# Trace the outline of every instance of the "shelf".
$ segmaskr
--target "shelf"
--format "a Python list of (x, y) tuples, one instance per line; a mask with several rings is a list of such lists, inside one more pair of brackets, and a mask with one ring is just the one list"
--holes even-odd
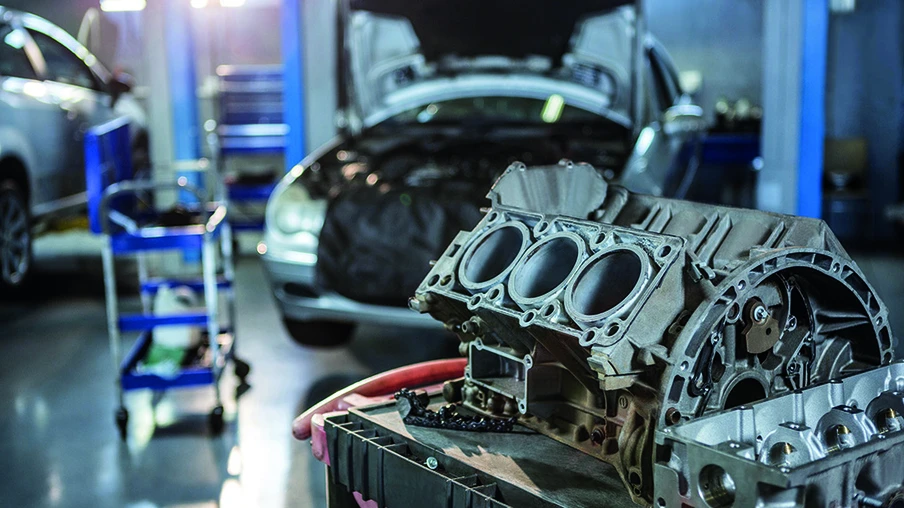
[[(152, 336), (148, 331), (140, 336), (124, 359), (121, 368), (121, 386), (124, 391), (147, 389), (158, 391), (163, 391), (173, 388), (181, 388), (213, 385), (216, 381), (210, 355), (206, 354), (201, 357), (200, 361), (184, 366), (173, 376), (163, 376), (153, 373), (144, 373), (136, 371), (140, 362), (147, 354), (152, 343)], [(224, 358), (230, 355), (233, 338), (230, 333), (222, 333), (217, 337), (220, 345), (220, 358)]]
[(267, 184), (254, 185), (232, 184), (227, 184), (229, 200), (238, 202), (253, 201), (267, 201), (276, 186), (275, 182)]
[[(141, 285), (141, 292), (149, 294), (155, 294), (164, 285), (168, 285), (172, 287), (177, 287), (186, 286), (198, 293), (204, 292), (204, 284), (203, 279), (197, 278), (188, 279), (166, 278), (152, 278)], [(217, 288), (221, 290), (231, 288), (232, 282), (227, 280), (221, 276), (217, 278)]]
[[(193, 225), (189, 226), (169, 227), (149, 227), (143, 228), (133, 233), (118, 233), (110, 236), (111, 248), (115, 254), (131, 253), (161, 250), (183, 250), (202, 249), (204, 240), (205, 226), (201, 225)], [(219, 236), (219, 227), (214, 230), (214, 237)]]
[(173, 315), (160, 316), (140, 314), (121, 314), (118, 321), (119, 329), (124, 332), (135, 331), (147, 331), (160, 326), (177, 326), (175, 325), (203, 326), (207, 326), (207, 313), (189, 313)]

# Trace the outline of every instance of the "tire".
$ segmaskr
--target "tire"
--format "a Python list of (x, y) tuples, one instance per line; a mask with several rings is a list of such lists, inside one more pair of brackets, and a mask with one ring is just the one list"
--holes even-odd
[(354, 323), (330, 321), (300, 321), (285, 319), (284, 324), (291, 338), (297, 343), (304, 346), (319, 347), (337, 347), (345, 345), (351, 341), (356, 327)]
[(0, 184), (0, 288), (6, 292), (16, 291), (24, 287), (32, 270), (33, 260), (30, 217), (24, 195), (17, 183), (12, 180), (2, 180)]

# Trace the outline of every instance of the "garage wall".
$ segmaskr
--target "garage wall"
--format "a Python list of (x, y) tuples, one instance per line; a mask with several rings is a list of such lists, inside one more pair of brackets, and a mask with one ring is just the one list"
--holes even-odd
[(868, 140), (869, 188), (876, 237), (880, 239), (890, 237), (892, 233), (891, 225), (883, 218), (884, 206), (900, 200), (902, 183), (899, 173), (899, 152), (902, 146), (904, 98), (904, 5), (899, 2), (860, 1), (852, 13), (833, 15), (830, 19), (827, 77), (826, 137), (864, 137)]
[(337, 64), (335, 56), (337, 52), (336, 15), (337, 0), (308, 0), (302, 3), (303, 26), (305, 27), (304, 40), (304, 67), (307, 149), (308, 153), (336, 135), (337, 131), (335, 124), (337, 104)]
[(662, 43), (674, 60), (679, 71), (697, 70), (703, 75), (703, 85), (696, 98), (711, 119), (715, 104), (721, 95), (733, 101), (746, 96), (753, 104), (762, 104), (762, 44), (763, 0), (645, 0), (648, 30)]

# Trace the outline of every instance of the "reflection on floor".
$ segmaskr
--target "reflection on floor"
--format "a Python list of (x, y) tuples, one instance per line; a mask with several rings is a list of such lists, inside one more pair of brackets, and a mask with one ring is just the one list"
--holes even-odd
[[(251, 388), (236, 404), (226, 396), (227, 430), (220, 438), (207, 435), (205, 420), (213, 399), (210, 389), (174, 392), (158, 397), (138, 392), (126, 399), (132, 415), (129, 442), (121, 444), (114, 425), (115, 386), (107, 339), (99, 257), (82, 255), (78, 258), (42, 257), (32, 291), (14, 300), (0, 302), (0, 462), (5, 473), (0, 481), (0, 506), (183, 507), (298, 507), (323, 506), (323, 468), (311, 458), (309, 446), (291, 439), (290, 423), (307, 405), (360, 378), (396, 366), (454, 354), (455, 344), (441, 334), (363, 327), (350, 347), (336, 350), (310, 350), (295, 345), (283, 332), (259, 262), (251, 257), (240, 259), (237, 277), (239, 350), (252, 365)], [(229, 374), (223, 394), (231, 394), (235, 383)]]

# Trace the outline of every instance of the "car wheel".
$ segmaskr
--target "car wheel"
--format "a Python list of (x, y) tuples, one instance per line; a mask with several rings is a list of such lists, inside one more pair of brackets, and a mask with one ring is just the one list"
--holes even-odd
[(326, 321), (301, 321), (285, 319), (284, 323), (287, 330), (292, 339), (299, 344), (306, 346), (323, 347), (336, 347), (344, 345), (351, 341), (355, 328), (355, 324), (346, 322)]
[(31, 235), (28, 210), (23, 194), (16, 183), (11, 180), (0, 181), (0, 288), (7, 290), (15, 290), (23, 286), (31, 270), (32, 260)]

